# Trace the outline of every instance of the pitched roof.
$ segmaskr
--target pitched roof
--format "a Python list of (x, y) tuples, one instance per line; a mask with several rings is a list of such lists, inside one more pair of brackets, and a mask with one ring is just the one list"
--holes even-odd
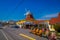
[(60, 12), (58, 16), (59, 17), (54, 18), (50, 18), (52, 19), (48, 22), (51, 24), (53, 24), (60, 23)]

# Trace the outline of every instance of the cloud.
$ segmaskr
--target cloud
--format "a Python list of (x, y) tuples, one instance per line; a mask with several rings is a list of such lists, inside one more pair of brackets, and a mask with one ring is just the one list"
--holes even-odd
[(57, 17), (58, 15), (58, 13), (54, 13), (56, 14), (51, 14), (43, 16), (43, 18), (48, 18)]

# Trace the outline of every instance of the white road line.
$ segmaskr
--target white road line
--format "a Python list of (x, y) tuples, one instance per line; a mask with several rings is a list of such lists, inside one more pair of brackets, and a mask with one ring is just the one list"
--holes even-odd
[[(13, 38), (12, 38), (9, 36), (8, 36), (10, 40), (13, 40)], [(4, 33), (7, 35), (8, 35), (5, 31)]]
[(11, 32), (10, 31), (11, 34), (17, 37), (20, 37), (18, 38), (21, 39), (20, 36), (18, 36), (18, 35)]
[(7, 40), (9, 39), (7, 37), (2, 30), (1, 31), (6, 39)]

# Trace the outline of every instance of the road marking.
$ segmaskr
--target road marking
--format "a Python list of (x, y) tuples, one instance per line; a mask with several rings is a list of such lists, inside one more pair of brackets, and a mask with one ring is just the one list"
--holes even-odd
[(7, 40), (9, 39), (7, 37), (2, 30), (1, 31), (6, 39)]
[(21, 36), (28, 38), (30, 40), (37, 40), (24, 34), (18, 34)]
[(8, 35), (8, 38), (11, 40), (13, 40), (6, 32), (4, 32), (6, 36)]

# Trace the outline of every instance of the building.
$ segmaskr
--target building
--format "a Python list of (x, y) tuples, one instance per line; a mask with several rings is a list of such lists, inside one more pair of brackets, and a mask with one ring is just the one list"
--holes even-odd
[(50, 22), (51, 25), (55, 24), (60, 23), (60, 12), (57, 17), (53, 18), (51, 18), (49, 22)]
[(22, 20), (17, 22), (17, 25), (21, 25), (20, 26), (24, 24), (25, 25), (30, 25), (28, 26), (32, 25), (36, 25), (39, 26), (41, 24), (46, 24), (50, 21), (48, 20), (37, 20), (35, 19), (30, 11), (27, 11), (25, 15), (27, 17), (24, 19), (24, 23)]
[(26, 16), (25, 20), (28, 21), (34, 21), (34, 18), (31, 12), (29, 10), (26, 14)]
[(55, 27), (54, 26), (54, 25), (59, 24), (60, 26), (60, 12), (57, 17), (53, 18), (51, 18), (49, 22), (50, 26), (50, 29)]
[(15, 25), (16, 23), (16, 21), (12, 20), (10, 20), (6, 23), (9, 23), (11, 25)]
[(30, 22), (34, 22), (33, 23), (38, 25), (39, 24), (45, 23), (50, 21), (48, 20), (37, 20), (35, 19), (30, 11), (29, 10), (26, 14), (26, 16), (25, 20)]
[[(41, 24), (43, 28), (44, 26), (46, 28), (47, 27), (51, 30), (55, 31), (54, 26), (52, 25), (59, 23), (60, 23), (60, 12), (57, 17), (53, 18), (52, 18), (49, 20), (37, 20), (35, 19), (30, 11), (27, 11), (25, 15), (27, 17), (23, 20), (21, 20), (16, 23), (18, 26), (19, 24), (21, 28), (22, 25), (25, 25), (25, 28), (27, 25), (30, 29), (31, 25), (37, 25), (37, 27), (41, 27)], [(51, 27), (52, 27), (52, 28), (51, 29)]]

